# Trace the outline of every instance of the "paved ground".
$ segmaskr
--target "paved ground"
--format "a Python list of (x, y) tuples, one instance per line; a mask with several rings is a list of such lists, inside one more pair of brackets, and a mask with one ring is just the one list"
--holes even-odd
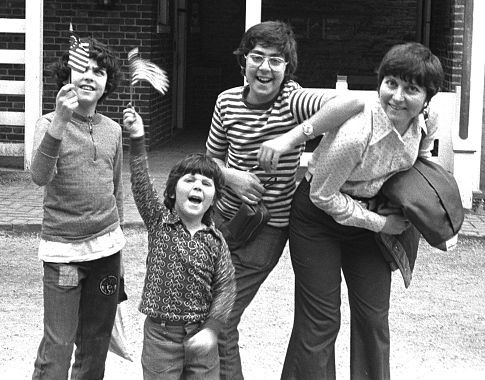
[[(5, 177), (20, 177), (20, 180), (10, 181), (6, 180), (4, 184), (0, 184), (0, 230), (17, 232), (32, 231), (40, 231), (43, 213), (42, 209), (43, 189), (32, 183), (26, 173), (17, 173), (9, 171)], [(199, 133), (190, 130), (176, 138), (170, 144), (161, 148), (148, 152), (150, 173), (156, 185), (160, 187), (162, 193), (166, 178), (171, 167), (188, 153), (205, 151), (204, 141), (207, 131)], [(130, 171), (128, 162), (129, 152), (124, 152), (123, 179), (125, 193), (124, 200), (125, 222), (126, 227), (142, 226), (142, 221), (134, 204), (129, 175)]]
[[(42, 216), (42, 205), (43, 189), (30, 182), (25, 174), (23, 180), (10, 182), (6, 185), (0, 185), (0, 230), (16, 232), (35, 231), (40, 231)], [(174, 139), (171, 144), (148, 153), (150, 172), (156, 184), (162, 189), (169, 171), (175, 162), (191, 152), (204, 151), (204, 136), (194, 131), (190, 131)], [(134, 204), (129, 179), (128, 153), (126, 153), (124, 161), (125, 215), (125, 225), (129, 227), (142, 226), (142, 221)], [(466, 215), (460, 234), (466, 236), (485, 237), (485, 213), (477, 213), (469, 211)]]

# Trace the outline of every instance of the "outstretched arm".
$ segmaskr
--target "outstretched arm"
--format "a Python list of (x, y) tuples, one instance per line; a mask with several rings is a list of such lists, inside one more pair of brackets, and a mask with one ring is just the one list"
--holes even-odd
[(364, 110), (365, 101), (362, 96), (352, 96), (347, 94), (335, 97), (326, 102), (323, 107), (308, 119), (291, 130), (286, 133), (271, 140), (265, 141), (261, 146), (257, 155), (260, 166), (267, 172), (275, 169), (279, 161), (281, 155), (288, 152), (296, 146), (333, 129), (343, 124), (346, 120)]

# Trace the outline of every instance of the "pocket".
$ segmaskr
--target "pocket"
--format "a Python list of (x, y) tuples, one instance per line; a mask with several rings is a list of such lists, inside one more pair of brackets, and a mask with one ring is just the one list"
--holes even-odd
[(173, 333), (168, 329), (151, 322), (148, 317), (145, 322), (142, 355), (141, 360), (144, 372), (156, 374), (168, 373), (174, 371), (178, 371), (178, 367), (183, 367), (183, 348), (182, 344), (177, 342), (180, 338), (180, 332)]
[(58, 270), (58, 286), (63, 287), (74, 287), (78, 286), (79, 282), (79, 274), (77, 266), (70, 265), (60, 264)]
[(260, 270), (270, 269), (275, 266), (281, 256), (288, 237), (288, 228), (277, 228), (268, 226), (264, 226), (262, 230), (252, 241), (248, 242), (239, 248), (231, 252), (232, 256), (236, 258), (243, 266)]

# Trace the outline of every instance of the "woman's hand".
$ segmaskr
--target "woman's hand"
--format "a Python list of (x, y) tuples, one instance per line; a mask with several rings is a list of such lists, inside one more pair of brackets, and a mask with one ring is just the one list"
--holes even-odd
[(193, 336), (187, 340), (187, 348), (197, 355), (205, 355), (217, 346), (217, 337), (214, 331), (207, 328), (203, 328)]
[(395, 235), (400, 234), (409, 227), (410, 223), (408, 219), (401, 214), (390, 214), (386, 216), (386, 221), (384, 226), (381, 232), (388, 234)]
[(130, 102), (127, 108), (123, 110), (123, 124), (126, 131), (130, 133), (130, 137), (133, 138), (140, 137), (144, 135), (143, 121), (139, 114), (135, 110)]
[(264, 187), (261, 183), (258, 177), (253, 173), (243, 171), (235, 169), (225, 169), (225, 179), (227, 183), (240, 199), (244, 202), (248, 204), (257, 204), (261, 199), (265, 191)]

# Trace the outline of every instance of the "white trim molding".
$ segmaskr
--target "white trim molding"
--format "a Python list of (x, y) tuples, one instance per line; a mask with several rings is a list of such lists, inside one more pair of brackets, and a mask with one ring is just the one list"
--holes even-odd
[(25, 56), (28, 57), (25, 64), (25, 93), (29, 95), (25, 97), (25, 141), (24, 168), (26, 171), (30, 168), (34, 134), (36, 121), (42, 115), (43, 67), (43, 0), (30, 0), (26, 2), (25, 52)]

